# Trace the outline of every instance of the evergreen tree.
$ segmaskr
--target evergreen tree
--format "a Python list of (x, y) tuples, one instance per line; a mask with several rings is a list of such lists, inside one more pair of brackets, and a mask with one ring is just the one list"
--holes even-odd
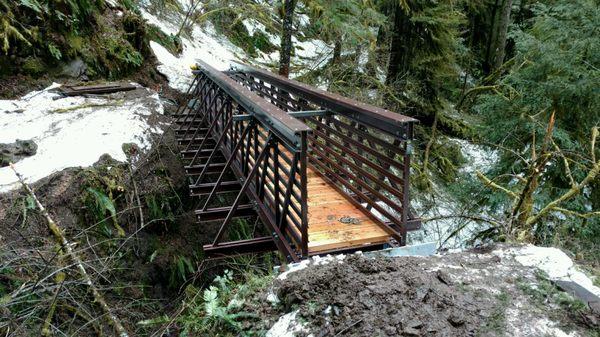
[[(529, 28), (513, 32), (512, 37), (516, 44), (516, 57), (510, 72), (494, 87), (495, 92), (480, 96), (474, 109), (483, 119), (481, 133), (490, 143), (499, 144), (506, 149), (494, 173), (502, 178), (496, 181), (508, 185), (510, 189), (521, 196), (513, 212), (519, 227), (530, 226), (525, 219), (541, 208), (565, 194), (576, 184), (584, 180), (594, 168), (596, 158), (600, 158), (597, 146), (593, 154), (592, 130), (600, 125), (600, 97), (597, 92), (600, 85), (600, 38), (597, 33), (600, 12), (594, 0), (558, 0), (548, 4), (537, 3), (533, 8), (534, 17), (528, 23)], [(590, 214), (598, 210), (599, 202), (592, 197), (598, 195), (598, 178), (594, 178), (585, 188), (587, 192), (580, 191), (561, 202), (560, 206), (565, 216), (573, 216), (571, 212)], [(534, 235), (539, 239), (559, 229), (538, 223)], [(595, 229), (596, 235), (600, 234), (600, 223), (592, 221), (596, 226), (588, 226), (586, 230)], [(580, 223), (584, 216), (571, 219), (570, 226)]]

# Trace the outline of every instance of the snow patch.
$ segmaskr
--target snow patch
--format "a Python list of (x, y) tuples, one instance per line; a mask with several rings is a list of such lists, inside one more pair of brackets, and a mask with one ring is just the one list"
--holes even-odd
[[(237, 55), (243, 53), (243, 51), (224, 38), (219, 38), (216, 33), (213, 25), (209, 22), (194, 25), (190, 38), (181, 36), (181, 41), (183, 49), (181, 55), (175, 56), (160, 44), (154, 41), (150, 41), (151, 48), (160, 63), (158, 70), (168, 78), (171, 87), (182, 92), (186, 92), (193, 79), (191, 71), (191, 67), (197, 63), (196, 60), (202, 60), (218, 70), (228, 70), (231, 60), (239, 60)], [(150, 23), (158, 27), (167, 34), (173, 35), (177, 34), (178, 28), (174, 25), (172, 20), (162, 20), (151, 14), (142, 10), (142, 16)]]
[[(163, 113), (163, 107), (158, 95), (148, 89), (136, 88), (145, 92), (132, 98), (120, 99), (116, 96), (100, 96), (92, 98), (80, 97), (64, 97), (50, 90), (61, 86), (55, 83), (43, 90), (32, 92), (18, 100), (0, 100), (0, 143), (11, 143), (17, 140), (33, 140), (38, 146), (36, 154), (18, 161), (15, 165), (28, 183), (32, 183), (49, 175), (69, 167), (89, 166), (96, 162), (100, 156), (106, 153), (116, 160), (125, 161), (126, 157), (122, 150), (122, 143), (134, 143), (144, 150), (150, 145), (149, 138), (151, 134), (160, 134), (162, 130), (150, 127), (145, 118), (153, 113)], [(11, 191), (19, 186), (17, 178), (9, 167), (0, 168), (0, 192)]]
[(467, 140), (459, 139), (450, 139), (459, 145), (463, 154), (468, 162), (462, 169), (465, 172), (486, 171), (498, 161), (498, 153), (485, 146), (471, 143)]
[(547, 318), (542, 318), (534, 319), (534, 321), (529, 324), (523, 324), (523, 320), (522, 303), (516, 303), (517, 308), (512, 308), (507, 310), (506, 314), (508, 327), (507, 332), (510, 332), (513, 336), (532, 337), (544, 336), (545, 337), (578, 337), (581, 335), (575, 331), (568, 334), (556, 326), (556, 322), (551, 321)]
[(266, 334), (266, 337), (294, 337), (297, 333), (306, 332), (309, 330), (300, 322), (297, 319), (298, 310), (289, 313), (284, 315), (280, 317), (276, 323), (272, 326)]
[(306, 268), (310, 266), (326, 265), (333, 262), (342, 263), (347, 256), (343, 254), (339, 254), (337, 255), (328, 255), (324, 257), (318, 256), (318, 255), (308, 259), (295, 263), (288, 265), (288, 269), (276, 278), (280, 280), (285, 280), (289, 274)]
[(514, 256), (514, 259), (522, 265), (528, 267), (535, 267), (547, 274), (550, 280), (559, 280), (575, 282), (597, 296), (600, 296), (600, 288), (594, 286), (593, 281), (576, 267), (573, 262), (564, 252), (559, 249), (550, 247), (540, 247), (529, 245), (527, 246), (505, 250), (494, 251), (494, 254), (500, 256), (508, 254)]

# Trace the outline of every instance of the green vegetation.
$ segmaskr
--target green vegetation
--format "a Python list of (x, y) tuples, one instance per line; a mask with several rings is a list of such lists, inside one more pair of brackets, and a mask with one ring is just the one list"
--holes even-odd
[[(257, 315), (246, 311), (246, 303), (257, 291), (262, 289), (273, 280), (273, 276), (269, 274), (257, 274), (250, 272), (244, 273), (238, 280), (234, 279), (234, 273), (230, 270), (225, 270), (223, 275), (215, 277), (211, 285), (204, 289), (199, 289), (190, 284), (185, 290), (185, 298), (182, 303), (183, 313), (176, 318), (177, 324), (182, 329), (180, 336), (212, 335), (217, 336), (254, 336), (258, 333), (249, 331), (243, 327), (242, 322), (249, 319), (257, 320), (261, 318)], [(169, 317), (158, 317), (158, 318), (142, 321), (137, 325), (146, 326), (152, 326), (169, 322)]]
[[(562, 322), (568, 327), (573, 325), (573, 322), (579, 322), (581, 321), (585, 324), (591, 324), (586, 321), (584, 317), (589, 314), (593, 315), (590, 308), (580, 300), (561, 290), (553, 283), (548, 279), (547, 275), (542, 272), (536, 272), (536, 282), (533, 284), (523, 279), (517, 279), (517, 285), (521, 291), (531, 297), (536, 306), (541, 310), (545, 312), (551, 312), (550, 317)], [(596, 336), (594, 331), (598, 331), (592, 328), (589, 332), (592, 337)], [(593, 323), (589, 327), (594, 327)], [(548, 310), (549, 307), (554, 310)]]
[[(259, 29), (253, 32), (248, 31), (248, 30), (242, 21), (252, 18), (253, 22), (258, 22), (262, 24), (267, 23), (268, 27), (273, 24), (271, 16), (269, 13), (272, 9), (267, 6), (246, 2), (240, 2), (236, 0), (226, 1), (210, 1), (206, 6), (207, 11), (210, 15), (206, 17), (214, 24), (217, 33), (224, 35), (235, 45), (239, 47), (243, 50), (251, 57), (257, 57), (259, 52), (263, 52), (268, 54), (276, 50), (276, 46), (271, 43), (267, 34)], [(273, 30), (266, 28), (267, 32), (274, 33)]]
[(511, 296), (503, 289), (499, 294), (495, 295), (496, 301), (497, 301), (494, 309), (490, 315), (487, 319), (484, 325), (479, 333), (483, 335), (490, 332), (494, 332), (501, 335), (506, 329), (506, 309), (511, 300)]
[(0, 40), (2, 44), (0, 60), (11, 59), (13, 66), (9, 69), (3, 69), (3, 75), (23, 73), (28, 75), (37, 76), (51, 72), (73, 59), (80, 58), (88, 65), (88, 75), (100, 77), (117, 78), (130, 74), (134, 70), (140, 67), (148, 53), (145, 23), (135, 11), (135, 7), (131, 2), (123, 3), (124, 13), (120, 16), (102, 0), (69, 0), (60, 2), (44, 0), (20, 0), (14, 1), (0, 0)]
[(89, 169), (83, 172), (84, 179), (83, 190), (81, 194), (81, 201), (85, 210), (82, 214), (82, 221), (85, 227), (94, 224), (99, 234), (109, 238), (113, 237), (113, 228), (116, 232), (116, 236), (121, 237), (125, 237), (125, 230), (119, 225), (117, 206), (117, 201), (122, 195), (125, 190), (122, 182), (124, 171), (122, 165), (118, 165), (113, 166), (109, 164), (100, 166), (98, 169)]
[[(600, 220), (597, 212), (600, 208), (598, 193), (598, 177), (589, 176), (599, 167), (598, 147), (594, 148), (599, 125), (600, 97), (596, 89), (600, 86), (600, 59), (598, 55), (600, 39), (596, 31), (600, 14), (594, 1), (583, 0), (575, 2), (561, 1), (534, 4), (530, 7), (533, 17), (511, 33), (515, 46), (514, 57), (507, 62), (506, 73), (493, 85), (493, 89), (478, 97), (473, 108), (482, 119), (479, 132), (487, 142), (500, 145), (510, 151), (503, 151), (499, 163), (490, 170), (490, 176), (496, 176), (495, 182), (504, 186), (515, 195), (499, 190), (492, 204), (504, 203), (504, 207), (513, 211), (508, 233), (535, 243), (562, 245), (582, 254), (588, 261), (599, 261), (598, 239), (600, 235)], [(580, 188), (589, 189), (587, 193), (569, 193)], [(523, 177), (516, 181), (514, 177)]]
[(151, 24), (147, 24), (147, 35), (149, 41), (155, 41), (162, 45), (174, 55), (179, 55), (182, 51), (182, 45), (180, 39), (177, 37), (172, 35), (168, 35), (159, 28)]

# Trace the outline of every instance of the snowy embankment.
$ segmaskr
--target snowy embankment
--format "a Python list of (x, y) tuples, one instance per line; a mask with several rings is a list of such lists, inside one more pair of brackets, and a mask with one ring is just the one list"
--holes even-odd
[[(270, 54), (259, 52), (259, 57), (250, 59), (243, 50), (232, 43), (225, 37), (218, 35), (212, 23), (208, 21), (194, 24), (188, 35), (182, 33), (181, 40), (183, 49), (180, 55), (174, 55), (157, 42), (151, 40), (150, 45), (160, 64), (157, 69), (168, 78), (170, 87), (180, 91), (185, 92), (192, 80), (190, 68), (196, 64), (196, 60), (200, 60), (219, 70), (228, 70), (233, 61), (238, 61), (261, 65), (268, 65), (277, 64), (279, 57), (279, 51), (274, 51)], [(332, 48), (318, 39), (299, 41), (293, 36), (293, 42), (298, 52), (293, 56), (291, 61), (292, 65), (299, 65), (301, 69), (307, 70), (324, 63), (331, 57)], [(155, 15), (145, 10), (141, 10), (142, 15), (149, 23), (161, 29), (164, 33), (174, 36), (178, 33), (184, 14), (169, 12), (164, 12), (159, 15)], [(266, 34), (272, 44), (278, 46), (280, 42), (279, 37), (268, 33), (262, 25), (254, 20), (247, 19), (242, 22), (251, 34), (258, 30)], [(308, 19), (303, 16), (301, 24), (309, 24)], [(297, 75), (292, 70), (292, 76)]]
[[(432, 182), (435, 196), (433, 198), (429, 195), (414, 195), (411, 203), (419, 217), (425, 219), (433, 219), (423, 223), (421, 231), (409, 233), (409, 243), (414, 244), (426, 242), (436, 242), (439, 248), (451, 249), (464, 248), (466, 241), (482, 230), (481, 223), (470, 219), (469, 214), (477, 217), (493, 219), (496, 214), (475, 202), (481, 197), (473, 194), (474, 204), (463, 204), (457, 201), (455, 197), (442, 186), (438, 186), (436, 182)], [(450, 141), (456, 143), (460, 146), (462, 154), (466, 162), (459, 170), (460, 175), (474, 177), (476, 171), (485, 172), (497, 162), (499, 156), (498, 152), (487, 146), (472, 143), (466, 140), (458, 139), (450, 139)]]
[[(11, 100), (0, 100), (0, 143), (12, 143), (18, 140), (32, 140), (37, 146), (37, 151), (34, 155), (20, 160), (15, 164), (17, 169), (25, 178), (27, 182), (31, 183), (69, 167), (89, 166), (96, 162), (104, 153), (119, 161), (126, 161), (126, 156), (122, 149), (123, 143), (135, 143), (142, 149), (148, 149), (151, 135), (163, 132), (160, 128), (150, 125), (148, 119), (152, 114), (163, 114), (163, 106), (156, 92), (140, 87), (133, 91), (90, 97), (64, 97), (52, 90), (61, 86), (56, 83), (44, 90), (32, 92), (19, 99)], [(9, 167), (1, 167), (0, 172), (0, 193), (12, 190), (19, 186), (17, 178)]]

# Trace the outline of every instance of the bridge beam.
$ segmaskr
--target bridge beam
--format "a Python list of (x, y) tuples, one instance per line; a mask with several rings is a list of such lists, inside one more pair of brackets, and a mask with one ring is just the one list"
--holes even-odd
[(258, 238), (220, 243), (216, 246), (212, 245), (205, 245), (203, 248), (205, 255), (210, 258), (221, 258), (229, 256), (250, 253), (258, 253), (278, 250), (273, 237), (262, 237)]
[[(333, 112), (329, 110), (305, 110), (303, 111), (290, 111), (286, 113), (291, 116), (297, 118), (302, 118), (322, 116), (328, 116), (333, 114)], [(254, 116), (247, 114), (240, 115), (233, 115), (233, 121), (247, 121), (251, 120)]]

